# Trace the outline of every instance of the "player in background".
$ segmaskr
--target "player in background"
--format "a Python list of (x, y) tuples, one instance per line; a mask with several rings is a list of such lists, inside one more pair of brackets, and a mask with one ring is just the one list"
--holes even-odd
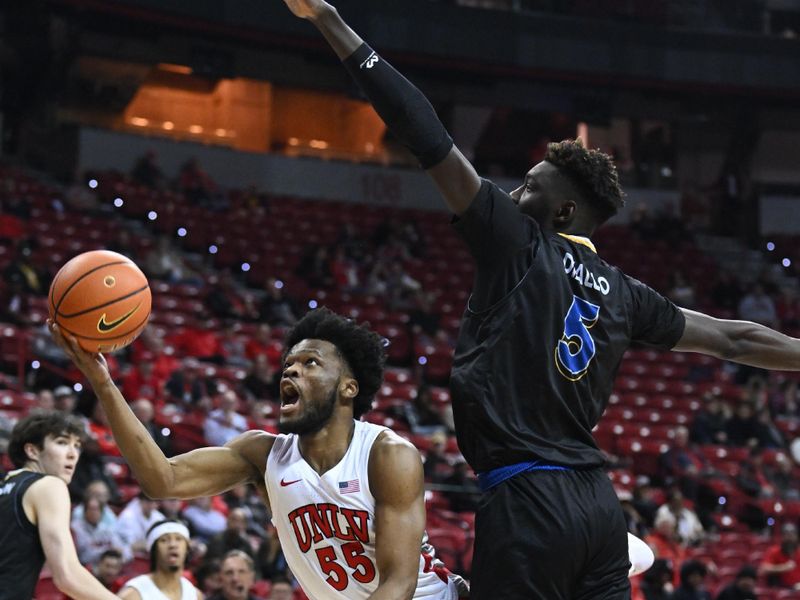
[(455, 600), (464, 581), (431, 568), (421, 550), (425, 522), (424, 483), (421, 459), (415, 447), (386, 428), (358, 420), (369, 408), (382, 383), (385, 355), (381, 336), (323, 308), (308, 313), (287, 333), (280, 391), (280, 436), (260, 431), (245, 432), (222, 447), (203, 448), (167, 459), (132, 412), (110, 376), (104, 357), (83, 351), (73, 337), (64, 338), (55, 324), (49, 323), (55, 339), (85, 375), (104, 406), (118, 445), (144, 491), (153, 498), (191, 498), (215, 495), (241, 484), (254, 483), (268, 503), (289, 567), (311, 600), (362, 599), (406, 599)]
[(150, 557), (150, 571), (133, 578), (125, 583), (118, 595), (124, 600), (162, 600), (164, 596), (170, 600), (203, 600), (204, 594), (182, 575), (188, 559), (190, 543), (190, 534), (186, 525), (178, 520), (166, 519), (153, 524), (146, 533), (146, 544)]
[(108, 600), (116, 598), (79, 561), (70, 529), (70, 499), (67, 486), (72, 479), (80, 454), (84, 430), (80, 422), (60, 412), (36, 414), (20, 420), (13, 429), (8, 448), (8, 454), (17, 469), (10, 472), (0, 482), (0, 596), (7, 600), (28, 600), (33, 597), (41, 570), (46, 559), (57, 589), (77, 600)]
[(283, 0), (295, 15), (309, 20), (320, 31), (393, 134), (414, 154), (433, 180), (455, 218), (453, 222), (476, 262), (476, 275), (459, 334), (450, 382), (458, 444), (485, 493), (476, 517), (476, 535), (472, 577), (472, 597), (480, 599), (611, 599), (630, 597), (628, 545), (622, 509), (603, 468), (605, 460), (590, 434), (606, 407), (620, 361), (632, 342), (666, 350), (691, 351), (766, 369), (800, 369), (800, 341), (753, 323), (718, 319), (678, 307), (648, 287), (601, 260), (589, 236), (623, 205), (623, 195), (611, 157), (570, 140), (549, 145), (544, 161), (530, 168), (519, 188), (508, 194), (480, 176), (456, 146), (424, 95), (374, 51), (342, 19), (334, 7), (322, 0)]

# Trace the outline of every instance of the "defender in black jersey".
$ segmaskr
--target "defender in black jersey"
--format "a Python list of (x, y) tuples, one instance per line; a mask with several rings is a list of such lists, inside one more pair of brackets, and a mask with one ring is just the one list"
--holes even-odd
[(485, 493), (477, 514), (472, 596), (481, 600), (510, 599), (621, 599), (630, 597), (625, 521), (591, 432), (605, 409), (622, 355), (633, 341), (659, 348), (698, 352), (762, 368), (800, 370), (800, 341), (751, 322), (721, 320), (677, 307), (656, 292), (603, 261), (588, 238), (623, 204), (616, 171), (609, 157), (571, 140), (549, 146), (545, 160), (528, 171), (523, 184), (509, 195), (480, 177), (454, 144), (426, 97), (358, 37), (325, 0), (284, 0), (295, 16), (308, 19), (319, 29), (394, 135), (410, 149), (433, 179), (456, 219), (455, 226), (467, 243), (476, 262), (476, 277), (456, 348), (451, 384), (458, 439), (462, 452), (476, 472)]
[(79, 563), (70, 530), (70, 501), (67, 486), (71, 480), (79, 457), (83, 428), (79, 422), (61, 413), (51, 413), (31, 416), (19, 421), (13, 429), (8, 449), (9, 456), (17, 468), (0, 481), (0, 600), (29, 600), (33, 596), (43, 564), (47, 560), (57, 588), (77, 600), (109, 600), (118, 598), (107, 590)]

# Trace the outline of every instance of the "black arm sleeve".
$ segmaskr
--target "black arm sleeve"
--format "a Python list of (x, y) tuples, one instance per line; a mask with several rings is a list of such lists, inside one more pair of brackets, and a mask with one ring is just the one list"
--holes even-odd
[(669, 350), (675, 346), (682, 336), (685, 328), (685, 318), (681, 310), (669, 300), (648, 286), (633, 278), (627, 277), (627, 283), (632, 296), (631, 335), (632, 341), (641, 343), (658, 349)]
[(391, 132), (415, 155), (424, 169), (428, 169), (436, 165), (446, 157), (453, 145), (452, 139), (439, 119), (427, 98), (411, 83), (376, 53), (366, 44), (362, 44), (353, 54), (343, 61), (344, 66), (361, 88)]

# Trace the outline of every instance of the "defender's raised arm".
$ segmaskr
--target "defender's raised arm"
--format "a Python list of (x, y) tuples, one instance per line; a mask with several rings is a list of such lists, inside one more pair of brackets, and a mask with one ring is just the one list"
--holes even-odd
[(307, 19), (316, 26), (342, 61), (345, 67), (369, 99), (378, 114), (392, 132), (415, 156), (432, 177), (450, 210), (459, 216), (465, 212), (480, 189), (481, 181), (475, 169), (457, 148), (428, 100), (418, 89), (372, 49), (346, 24), (333, 6), (321, 0), (285, 0), (286, 5), (296, 16)]

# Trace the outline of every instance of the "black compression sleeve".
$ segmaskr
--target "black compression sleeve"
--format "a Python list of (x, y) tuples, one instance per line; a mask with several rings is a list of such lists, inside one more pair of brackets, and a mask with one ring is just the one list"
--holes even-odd
[(364, 92), (377, 112), (389, 129), (417, 158), (424, 169), (428, 169), (436, 165), (446, 157), (453, 145), (452, 139), (439, 119), (427, 98), (411, 83), (376, 53), (366, 44), (362, 44), (355, 52), (343, 61), (345, 67)]

